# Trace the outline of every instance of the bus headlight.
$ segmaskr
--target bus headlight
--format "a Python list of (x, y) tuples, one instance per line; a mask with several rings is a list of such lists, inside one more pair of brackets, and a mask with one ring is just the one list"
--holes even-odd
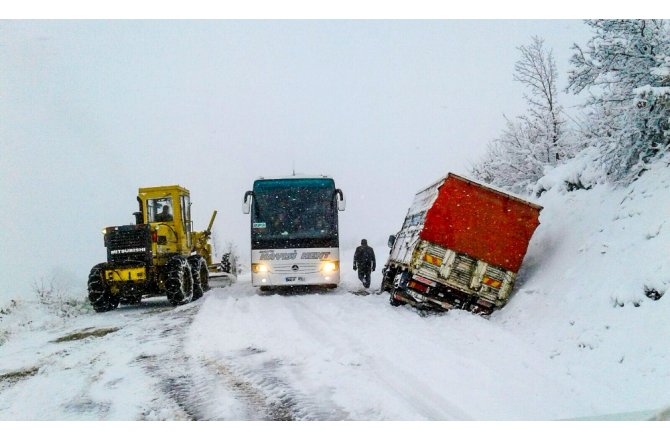
[(251, 267), (253, 272), (256, 273), (267, 273), (269, 268), (268, 267), (266, 264), (258, 263), (253, 263)]
[(339, 267), (339, 262), (337, 261), (327, 261), (323, 262), (321, 267), (321, 271), (325, 273), (331, 273), (337, 271)]

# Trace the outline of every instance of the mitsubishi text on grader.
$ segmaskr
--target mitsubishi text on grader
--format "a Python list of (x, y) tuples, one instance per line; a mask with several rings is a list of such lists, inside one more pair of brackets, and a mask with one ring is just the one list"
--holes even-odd
[(209, 288), (210, 276), (223, 275), (221, 264), (212, 264), (212, 249), (208, 241), (217, 210), (213, 214), (208, 227), (204, 232), (192, 232), (190, 192), (179, 185), (141, 188), (138, 196), (139, 212), (135, 212), (136, 224), (103, 228), (104, 242), (107, 252), (107, 262), (94, 266), (90, 272), (88, 280), (89, 299), (96, 312), (105, 312), (116, 308), (120, 304), (138, 304), (143, 297), (166, 296), (169, 302), (176, 306), (200, 298)]

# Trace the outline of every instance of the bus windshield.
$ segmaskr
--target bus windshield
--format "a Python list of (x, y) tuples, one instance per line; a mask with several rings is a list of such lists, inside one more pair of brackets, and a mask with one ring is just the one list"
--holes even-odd
[(269, 247), (324, 247), (337, 246), (337, 211), (333, 179), (315, 178), (313, 179), (277, 179), (256, 181), (254, 185), (254, 196), (251, 220), (252, 224), (252, 244), (254, 248)]

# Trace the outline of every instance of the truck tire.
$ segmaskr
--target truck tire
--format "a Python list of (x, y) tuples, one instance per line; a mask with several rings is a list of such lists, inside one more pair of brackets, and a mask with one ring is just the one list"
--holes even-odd
[(396, 289), (392, 289), (391, 288), (389, 301), (391, 306), (396, 307), (400, 306), (404, 304), (402, 301), (397, 300), (394, 298), (395, 290)]
[(119, 298), (111, 294), (111, 292), (104, 280), (104, 271), (107, 266), (107, 263), (100, 263), (92, 268), (89, 274), (88, 281), (88, 297), (91, 304), (95, 311), (99, 313), (112, 310), (118, 307), (119, 303)]
[(209, 273), (205, 259), (199, 255), (195, 255), (188, 257), (188, 261), (193, 279), (193, 299), (194, 301), (202, 297), (204, 293), (210, 289), (209, 284)]
[(393, 290), (393, 280), (395, 273), (395, 272), (390, 269), (386, 268), (384, 268), (382, 272), (383, 276), (380, 290), (383, 292), (385, 291), (389, 291), (389, 292)]
[(193, 297), (193, 279), (191, 274), (191, 270), (186, 258), (182, 256), (174, 256), (168, 261), (167, 266), (166, 295), (170, 303), (175, 306), (185, 304), (191, 301)]

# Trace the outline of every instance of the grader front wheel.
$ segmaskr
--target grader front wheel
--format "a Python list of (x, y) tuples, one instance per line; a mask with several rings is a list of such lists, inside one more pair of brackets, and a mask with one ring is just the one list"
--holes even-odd
[(209, 282), (209, 273), (205, 259), (199, 255), (192, 255), (188, 260), (193, 280), (193, 299), (194, 301), (202, 297), (204, 293), (210, 289)]
[(176, 256), (169, 260), (167, 267), (166, 294), (169, 302), (175, 306), (185, 304), (191, 301), (193, 297), (193, 279), (190, 268), (186, 258), (181, 256)]

